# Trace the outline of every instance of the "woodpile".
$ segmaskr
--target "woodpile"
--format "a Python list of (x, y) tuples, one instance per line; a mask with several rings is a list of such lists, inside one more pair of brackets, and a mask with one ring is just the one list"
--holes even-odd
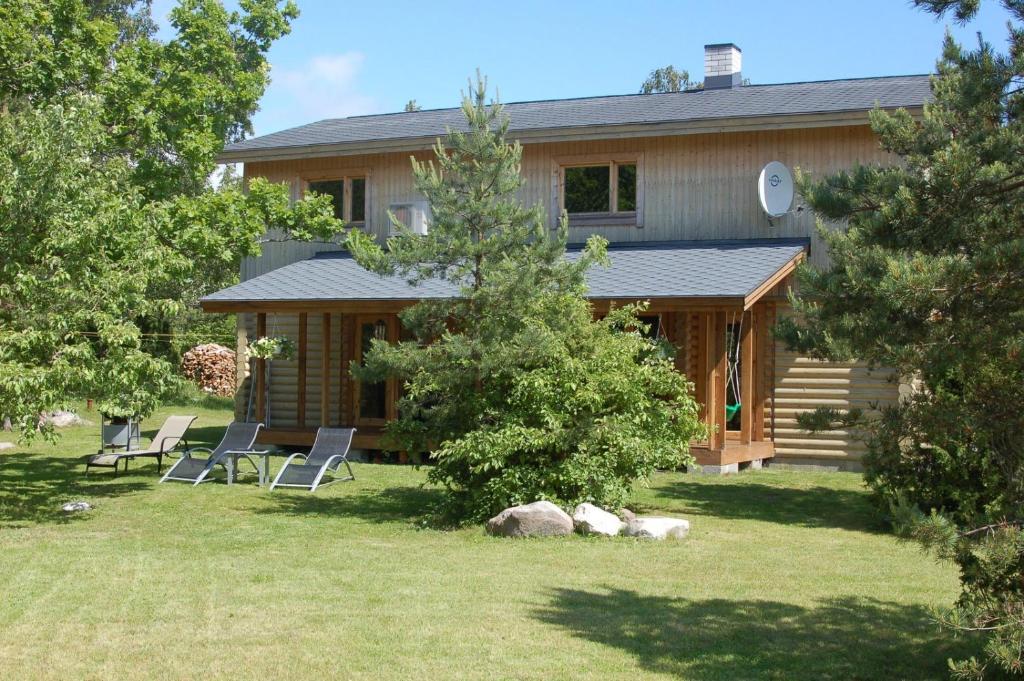
[(205, 392), (219, 396), (228, 397), (233, 396), (235, 391), (235, 352), (219, 344), (205, 344), (194, 347), (182, 356), (181, 368), (183, 375), (195, 383)]

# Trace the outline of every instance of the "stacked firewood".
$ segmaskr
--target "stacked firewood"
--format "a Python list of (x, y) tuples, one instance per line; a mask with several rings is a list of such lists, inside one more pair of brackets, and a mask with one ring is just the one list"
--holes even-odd
[(235, 352), (219, 344), (205, 344), (194, 347), (182, 356), (181, 368), (183, 375), (198, 385), (203, 391), (220, 396), (233, 396), (235, 389)]

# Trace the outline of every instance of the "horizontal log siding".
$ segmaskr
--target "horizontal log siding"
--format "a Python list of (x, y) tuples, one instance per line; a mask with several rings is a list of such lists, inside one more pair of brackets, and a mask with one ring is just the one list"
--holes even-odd
[[(520, 197), (528, 205), (539, 203), (550, 213), (553, 204), (552, 181), (556, 158), (601, 154), (638, 154), (643, 167), (644, 227), (573, 227), (571, 240), (582, 241), (591, 233), (598, 233), (613, 241), (784, 237), (807, 236), (817, 239), (810, 210), (786, 215), (770, 223), (758, 204), (756, 182), (760, 168), (773, 159), (819, 176), (859, 163), (879, 163), (889, 161), (866, 126), (837, 127), (540, 144), (524, 146), (523, 171), (526, 182)], [(290, 183), (294, 197), (299, 195), (303, 177), (367, 171), (369, 202), (367, 230), (381, 237), (388, 232), (388, 205), (421, 198), (414, 189), (408, 152), (251, 163), (245, 165), (245, 178), (264, 177), (272, 181)], [(273, 243), (267, 245), (262, 256), (243, 263), (242, 279), (247, 279), (330, 248), (331, 244)], [(812, 262), (824, 263), (823, 250), (816, 242), (812, 248)], [(414, 153), (419, 160), (431, 159), (431, 151)]]
[[(857, 468), (865, 450), (864, 445), (853, 433), (843, 430), (810, 433), (799, 428), (796, 415), (820, 406), (830, 406), (841, 410), (859, 408), (873, 414), (873, 407), (896, 403), (899, 397), (899, 386), (894, 371), (885, 369), (872, 370), (863, 362), (838, 363), (815, 360), (788, 351), (778, 342), (775, 349), (774, 390), (774, 416), (776, 460), (784, 463), (833, 465), (843, 468)], [(766, 433), (770, 432), (772, 412), (766, 408)]]
[[(293, 360), (275, 360), (270, 363), (270, 377), (269, 426), (282, 428), (295, 427), (297, 423), (298, 353)], [(307, 374), (306, 397), (306, 427), (314, 427), (321, 425), (320, 391), (322, 368), (321, 314), (310, 314), (307, 320)], [(334, 314), (331, 318), (330, 394), (329, 425), (339, 425), (340, 373), (341, 347), (343, 315)], [(298, 314), (267, 314), (267, 336), (287, 336), (298, 345)], [(250, 339), (255, 339), (255, 314), (244, 315), (246, 330)], [(248, 400), (249, 382), (247, 379), (242, 387), (244, 399)], [(346, 397), (346, 407), (349, 401)]]

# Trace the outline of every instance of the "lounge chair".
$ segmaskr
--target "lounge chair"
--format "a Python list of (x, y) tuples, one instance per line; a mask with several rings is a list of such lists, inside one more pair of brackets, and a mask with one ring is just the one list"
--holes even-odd
[[(257, 453), (253, 447), (259, 430), (263, 427), (262, 423), (233, 422), (228, 425), (221, 441), (214, 449), (204, 448), (187, 449), (181, 457), (170, 469), (159, 482), (171, 480), (190, 482), (196, 485), (211, 478), (207, 477), (216, 465), (220, 465), (225, 467), (232, 466), (228, 471), (228, 481), (232, 481), (234, 466), (239, 456), (245, 457), (260, 472), (260, 467), (247, 455)], [(209, 457), (196, 457), (192, 455), (198, 452), (207, 452)]]
[[(299, 453), (293, 454), (287, 459), (271, 485), (271, 491), (276, 487), (296, 487), (315, 491), (319, 486), (347, 480), (354, 480), (354, 474), (347, 456), (356, 428), (330, 428), (320, 427), (318, 431), (313, 445), (308, 455)], [(328, 470), (337, 473), (343, 463), (348, 471), (348, 476), (343, 478), (333, 477), (326, 483), (321, 482)]]
[(189, 447), (185, 436), (187, 431), (197, 417), (185, 415), (172, 415), (167, 418), (152, 440), (149, 447), (144, 450), (128, 450), (110, 453), (99, 453), (88, 457), (86, 464), (86, 475), (92, 467), (105, 468), (113, 468), (116, 476), (118, 469), (118, 465), (123, 459), (125, 472), (129, 461), (138, 458), (156, 458), (158, 465), (158, 473), (162, 471), (162, 460), (164, 455), (170, 453), (183, 443), (185, 448)]

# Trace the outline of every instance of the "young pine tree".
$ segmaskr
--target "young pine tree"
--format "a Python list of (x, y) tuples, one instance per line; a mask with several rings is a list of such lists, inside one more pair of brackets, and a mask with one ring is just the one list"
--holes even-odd
[(605, 320), (595, 321), (584, 295), (586, 269), (605, 260), (605, 242), (595, 237), (574, 257), (566, 258), (567, 227), (564, 216), (555, 232), (548, 228), (543, 208), (522, 206), (516, 196), (523, 183), (520, 171), (521, 146), (505, 142), (509, 123), (498, 103), (486, 104), (486, 84), (479, 78), (471, 97), (464, 97), (465, 131), (451, 131), (445, 144), (437, 142), (434, 162), (412, 164), (416, 186), (431, 204), (429, 233), (417, 236), (401, 225), (384, 249), (360, 232), (351, 234), (348, 244), (360, 264), (381, 273), (402, 275), (415, 285), (445, 283), (453, 296), (424, 300), (401, 313), (402, 326), (413, 338), (395, 345), (376, 341), (356, 375), (365, 381), (397, 376), (404, 384), (397, 421), (389, 425), (389, 434), (399, 448), (431, 456), (430, 480), (445, 486), (444, 512), (456, 519), (481, 519), (511, 504), (550, 499), (570, 504), (588, 500), (614, 508), (622, 505), (633, 481), (660, 467), (687, 463), (687, 444), (701, 429), (688, 384), (636, 329), (641, 327), (634, 308), (613, 311)]

